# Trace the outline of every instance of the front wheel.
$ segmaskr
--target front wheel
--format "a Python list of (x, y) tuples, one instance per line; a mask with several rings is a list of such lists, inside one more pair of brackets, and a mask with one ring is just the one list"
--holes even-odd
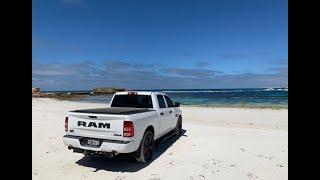
[(152, 158), (154, 150), (154, 136), (152, 132), (150, 131), (146, 131), (144, 135), (137, 153), (138, 153), (138, 157), (136, 157), (136, 161), (138, 162), (145, 163), (149, 162)]
[(182, 118), (183, 117), (179, 116), (176, 126), (175, 131), (176, 131), (176, 135), (178, 136), (181, 135), (182, 131)]

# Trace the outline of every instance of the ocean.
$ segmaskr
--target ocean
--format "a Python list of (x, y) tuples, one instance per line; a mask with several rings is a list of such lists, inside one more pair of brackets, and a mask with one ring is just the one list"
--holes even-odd
[[(232, 107), (255, 108), (288, 108), (288, 88), (251, 88), (249, 89), (162, 89), (142, 90), (145, 91), (160, 91), (166, 93), (173, 101), (181, 103), (182, 106), (221, 107)], [(113, 95), (94, 96), (90, 96), (90, 91), (60, 91), (60, 93), (78, 93), (80, 92), (89, 94), (79, 98), (74, 101), (88, 102), (109, 103)]]

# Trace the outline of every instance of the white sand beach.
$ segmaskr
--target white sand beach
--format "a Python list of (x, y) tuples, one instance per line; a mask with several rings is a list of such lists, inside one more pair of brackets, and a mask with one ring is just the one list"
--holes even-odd
[(64, 146), (62, 139), (64, 132), (64, 118), (68, 110), (91, 108), (105, 107), (105, 104), (101, 104), (65, 101), (42, 98), (32, 98), (32, 176), (34, 180), (53, 180), (72, 179), (107, 180), (111, 179), (120, 180), (152, 180), (180, 179), (199, 180), (207, 179), (224, 180), (230, 179), (245, 180), (263, 179), (270, 180), (281, 180), (288, 179), (288, 110), (256, 109), (222, 108), (181, 107), (183, 114), (183, 124), (184, 134), (178, 138), (174, 137), (160, 144), (156, 149), (154, 159), (151, 163), (146, 165), (128, 161), (124, 158), (110, 159), (87, 159), (81, 154), (73, 153)]

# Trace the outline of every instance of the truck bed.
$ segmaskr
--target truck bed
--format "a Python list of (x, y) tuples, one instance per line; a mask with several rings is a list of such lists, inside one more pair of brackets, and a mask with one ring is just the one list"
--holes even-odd
[(108, 108), (101, 108), (91, 109), (75, 110), (70, 112), (85, 113), (102, 114), (110, 114), (125, 115), (129, 115), (134, 114), (147, 112), (151, 111), (155, 111), (145, 108), (138, 108), (120, 107), (112, 107)]

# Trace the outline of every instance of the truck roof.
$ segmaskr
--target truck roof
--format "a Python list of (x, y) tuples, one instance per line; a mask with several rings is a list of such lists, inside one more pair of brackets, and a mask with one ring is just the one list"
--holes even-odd
[(139, 95), (151, 95), (152, 93), (157, 94), (165, 94), (161, 92), (146, 91), (125, 91), (123, 92), (118, 92), (114, 94), (117, 95), (126, 95), (131, 92), (135, 92)]

